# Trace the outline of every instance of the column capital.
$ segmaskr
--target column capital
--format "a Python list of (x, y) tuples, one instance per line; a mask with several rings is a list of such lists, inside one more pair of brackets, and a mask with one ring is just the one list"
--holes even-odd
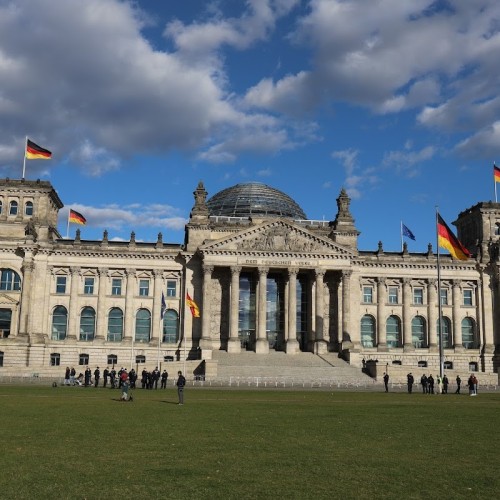
[[(321, 269), (315, 269), (315, 275), (318, 280), (319, 277), (319, 279), (323, 278), (326, 272), (325, 270)], [(344, 277), (344, 274), (343, 275)]]
[(33, 261), (29, 261), (23, 263), (21, 268), (24, 273), (29, 272), (33, 272), (33, 271), (35, 267), (35, 263)]
[(460, 288), (461, 286), (462, 281), (458, 279), (453, 279), (452, 282), (452, 287), (455, 288)]
[(125, 271), (127, 277), (135, 277), (137, 272), (138, 271), (134, 268), (127, 268)]
[(242, 267), (240, 266), (232, 266), (230, 267), (231, 275), (239, 275), (241, 273)]
[(108, 275), (109, 269), (107, 268), (98, 268), (97, 272), (100, 277), (107, 277)]
[(212, 274), (214, 270), (214, 266), (203, 263), (202, 267), (205, 275), (207, 274), (211, 275)]
[(378, 285), (381, 286), (385, 285), (386, 283), (386, 277), (377, 277), (376, 280)]
[(164, 271), (160, 269), (154, 269), (153, 272), (153, 276), (156, 278), (163, 278), (163, 275)]
[(412, 280), (411, 279), (411, 278), (406, 277), (402, 279), (402, 282), (404, 286), (408, 286), (410, 285)]
[(269, 267), (259, 267), (257, 268), (258, 270), (259, 276), (266, 275), (267, 275), (269, 271)]
[(287, 268), (288, 276), (291, 277), (292, 275), (297, 276), (299, 271), (299, 269), (295, 267), (291, 267), (293, 268)]
[(353, 271), (349, 269), (346, 269), (341, 271), (342, 279), (349, 279), (351, 276)]
[(77, 266), (72, 266), (71, 268), (70, 266), (70, 271), (71, 275), (79, 275), (81, 272), (81, 267)]

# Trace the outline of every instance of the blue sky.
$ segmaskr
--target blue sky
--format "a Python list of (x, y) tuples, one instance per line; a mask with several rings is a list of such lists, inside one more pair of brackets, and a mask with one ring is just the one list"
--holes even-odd
[(500, 4), (497, 0), (465, 1), (385, 0), (160, 0), (63, 0), (0, 0), (0, 176), (21, 178), (25, 136), (54, 153), (52, 161), (27, 160), (26, 178), (51, 180), (65, 205), (60, 216), (59, 231), (66, 236), (67, 211), (71, 206), (89, 220), (86, 226), (70, 226), (70, 238), (80, 227), (83, 239), (100, 239), (106, 229), (111, 239), (128, 240), (133, 230), (137, 240), (155, 241), (160, 231), (165, 242), (183, 242), (183, 228), (193, 204), (193, 191), (202, 179), (210, 197), (222, 189), (241, 182), (260, 181), (281, 190), (297, 201), (310, 219), (332, 220), (337, 212), (336, 200), (343, 186), (352, 198), (351, 209), (360, 233), (359, 249), (375, 250), (380, 239), (386, 251), (400, 251), (400, 220), (412, 230), (417, 241), (408, 241), (410, 251), (426, 251), (429, 242), (436, 246), (435, 209), (451, 224), (460, 212), (481, 201), (495, 200), (492, 163), (500, 160), (500, 70)]

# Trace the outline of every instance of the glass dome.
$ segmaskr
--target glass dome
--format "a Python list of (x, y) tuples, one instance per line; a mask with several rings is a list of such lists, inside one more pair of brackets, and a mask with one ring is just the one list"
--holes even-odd
[(300, 207), (294, 200), (284, 193), (263, 183), (252, 182), (238, 184), (220, 191), (207, 201), (207, 205), (211, 216), (246, 217), (284, 217), (299, 220), (307, 219), (306, 215)]

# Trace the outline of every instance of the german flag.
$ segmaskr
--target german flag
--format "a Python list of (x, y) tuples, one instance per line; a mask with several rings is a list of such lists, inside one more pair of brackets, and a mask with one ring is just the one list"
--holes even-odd
[(189, 293), (186, 293), (186, 301), (191, 311), (192, 316), (195, 317), (200, 317), (200, 313), (199, 309), (197, 305), (194, 301), (190, 296)]
[(51, 159), (52, 155), (50, 151), (39, 146), (32, 141), (27, 138), (25, 157), (26, 155), (26, 159)]
[(437, 218), (438, 241), (439, 246), (448, 250), (454, 259), (461, 260), (468, 260), (471, 256), (470, 252), (466, 249), (456, 237), (439, 214), (437, 214), (438, 220)]
[(500, 182), (500, 169), (495, 163), (493, 167), (494, 173), (494, 181), (496, 182)]
[(74, 210), (70, 209), (69, 216), (69, 222), (84, 225), (86, 224), (86, 220), (84, 216), (78, 212)]

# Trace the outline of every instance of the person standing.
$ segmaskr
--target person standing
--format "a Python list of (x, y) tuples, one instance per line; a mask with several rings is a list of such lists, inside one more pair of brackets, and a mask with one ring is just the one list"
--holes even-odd
[(386, 372), (384, 372), (383, 379), (384, 382), (385, 392), (388, 392), (388, 388), (389, 376)]
[(84, 383), (85, 387), (88, 387), (91, 383), (91, 374), (92, 374), (91, 370), (87, 365), (85, 372), (84, 379)]
[(427, 380), (428, 386), (428, 394), (434, 394), (434, 379), (432, 375), (433, 374), (430, 374)]
[(75, 385), (76, 371), (74, 367), (72, 367), (70, 371), (70, 383), (73, 387)]
[(408, 372), (407, 379), (408, 393), (411, 394), (412, 394), (412, 389), (414, 382), (414, 378), (411, 372), (409, 374)]
[(165, 370), (164, 370), (161, 376), (161, 389), (166, 389), (168, 378), (168, 372)]
[(184, 395), (184, 389), (186, 382), (186, 380), (181, 371), (178, 371), (178, 378), (176, 383), (178, 392), (179, 405), (183, 405), (184, 398), (183, 393)]
[(70, 368), (68, 367), (66, 367), (64, 381), (64, 385), (70, 385)]
[(457, 388), (455, 392), (455, 394), (460, 394), (461, 384), (461, 379), (459, 375), (457, 375), (456, 380)]
[(94, 387), (97, 388), (99, 383), (100, 377), (100, 370), (98, 365), (94, 371)]
[(422, 386), (422, 390), (423, 394), (426, 394), (428, 391), (428, 379), (426, 375), (424, 373), (421, 377), (420, 381)]
[(160, 372), (157, 366), (155, 368), (152, 373), (152, 387), (151, 387), (152, 389), (154, 384), (154, 389), (157, 390), (158, 382), (158, 381), (160, 378)]
[(437, 394), (441, 394), (442, 392), (442, 379), (440, 375), (438, 375), (437, 378), (436, 383), (437, 381)]
[(478, 380), (475, 375), (472, 375), (473, 394), (473, 395), (477, 395), (478, 393)]
[(107, 387), (108, 378), (110, 373), (109, 371), (109, 367), (106, 367), (103, 372), (103, 386), (104, 388)]
[(443, 385), (443, 394), (447, 394), (448, 393), (448, 389), (449, 381), (446, 374), (443, 377), (442, 381)]

